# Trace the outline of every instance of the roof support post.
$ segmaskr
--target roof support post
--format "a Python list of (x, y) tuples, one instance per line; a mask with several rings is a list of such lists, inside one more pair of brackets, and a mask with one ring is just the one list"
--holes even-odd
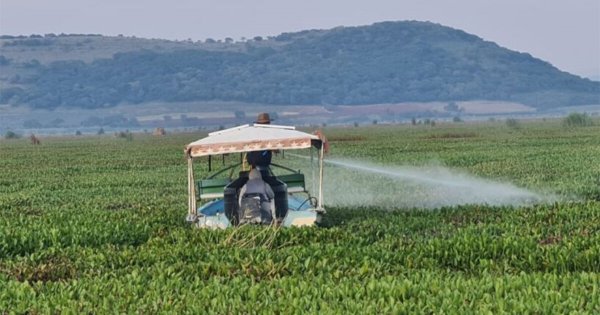
[(322, 210), (323, 208), (323, 180), (324, 170), (323, 166), (324, 160), (324, 146), (322, 143), (319, 153), (319, 193), (318, 204), (317, 209)]
[(318, 187), (316, 185), (316, 174), (314, 158), (314, 150), (312, 146), (309, 150), (310, 150), (310, 161), (311, 181), (311, 192), (312, 196), (313, 196), (317, 195), (317, 191)]
[(196, 201), (195, 184), (193, 168), (193, 159), (192, 157), (188, 155), (188, 214), (194, 216), (196, 215)]

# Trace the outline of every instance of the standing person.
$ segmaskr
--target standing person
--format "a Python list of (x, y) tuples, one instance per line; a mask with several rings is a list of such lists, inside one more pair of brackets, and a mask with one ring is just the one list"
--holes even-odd
[(249, 172), (249, 178), (245, 185), (241, 188), (239, 193), (240, 217), (240, 223), (256, 223), (269, 224), (272, 222), (274, 210), (274, 193), (270, 185), (263, 181), (261, 174), (258, 169), (254, 168)]
[[(270, 150), (262, 150), (260, 151), (252, 151), (247, 154), (246, 157), (247, 162), (253, 167), (257, 168), (261, 171), (268, 170), (270, 163), (271, 165), (272, 153)], [(270, 124), (271, 120), (268, 113), (259, 113), (257, 119), (254, 124)]]

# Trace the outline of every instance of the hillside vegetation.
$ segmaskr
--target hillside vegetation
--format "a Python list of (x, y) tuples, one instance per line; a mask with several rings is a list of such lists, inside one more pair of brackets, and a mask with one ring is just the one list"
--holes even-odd
[[(0, 102), (42, 108), (65, 106), (88, 108), (108, 107), (121, 103), (200, 101), (218, 100), (270, 104), (365, 104), (438, 101), (495, 100), (518, 102), (538, 108), (598, 103), (600, 83), (581, 78), (561, 71), (550, 64), (526, 54), (512, 51), (462, 31), (427, 22), (384, 22), (368, 26), (339, 28), (288, 33), (266, 39), (259, 37), (246, 42), (212, 41), (201, 43), (135, 39), (81, 36), (67, 44), (59, 37), (25, 38), (3, 38), (0, 64), (7, 74), (3, 78)], [(47, 55), (60, 55), (62, 50), (70, 58)], [(23, 61), (22, 54), (28, 54), (32, 59)], [(77, 51), (81, 51), (81, 58), (77, 58)]]

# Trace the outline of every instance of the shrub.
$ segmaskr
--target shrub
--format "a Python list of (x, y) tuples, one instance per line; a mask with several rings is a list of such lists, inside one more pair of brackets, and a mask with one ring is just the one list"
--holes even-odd
[(6, 132), (4, 137), (6, 138), (4, 139), (17, 139), (21, 137), (20, 135), (14, 132), (9, 130), (9, 131)]
[(513, 118), (510, 118), (506, 120), (506, 125), (511, 128), (516, 129), (520, 128), (520, 124), (518, 120)]
[(118, 132), (115, 133), (115, 137), (120, 138), (126, 139), (128, 141), (132, 141), (133, 139), (133, 134), (128, 130), (124, 131)]
[(593, 122), (591, 118), (585, 113), (572, 113), (563, 119), (563, 124), (567, 127), (576, 127), (589, 126), (593, 125)]

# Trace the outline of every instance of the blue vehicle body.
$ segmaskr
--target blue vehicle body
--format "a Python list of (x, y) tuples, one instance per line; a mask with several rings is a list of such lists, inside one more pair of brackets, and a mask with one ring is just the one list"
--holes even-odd
[[(198, 208), (198, 215), (209, 216), (215, 216), (219, 213), (224, 214), (224, 199), (216, 199), (211, 201), (210, 201)], [(299, 196), (289, 195), (288, 198), (289, 211), (304, 211), (308, 210), (311, 206), (309, 202), (305, 199), (300, 198)]]

